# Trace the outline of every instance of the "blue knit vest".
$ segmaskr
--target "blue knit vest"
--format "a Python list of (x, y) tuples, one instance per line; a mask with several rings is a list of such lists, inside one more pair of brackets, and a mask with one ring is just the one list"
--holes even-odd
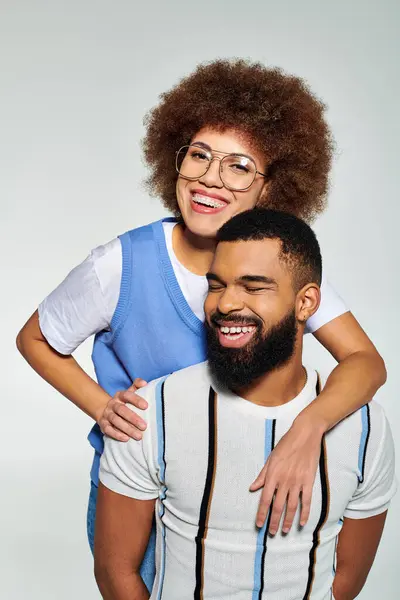
[[(112, 396), (118, 391), (127, 389), (136, 377), (149, 381), (205, 360), (206, 352), (205, 331), (202, 323), (193, 312), (185, 299), (177, 281), (167, 250), (162, 220), (123, 234), (120, 238), (122, 249), (122, 274), (119, 300), (111, 322), (110, 330), (96, 334), (92, 356), (98, 383)], [(155, 577), (155, 528), (154, 525), (140, 571), (142, 578), (151, 593)], [(100, 460), (103, 449), (103, 435), (96, 424), (87, 437), (95, 451), (91, 474), (92, 483), (98, 485)]]
[[(178, 284), (167, 250), (162, 220), (133, 230), (120, 236), (122, 251), (122, 274), (119, 300), (111, 322), (110, 330), (96, 334), (92, 356), (98, 383), (112, 396), (118, 391), (127, 389), (136, 377), (149, 381), (205, 360), (206, 348), (204, 326), (190, 308)], [(90, 478), (97, 486), (100, 459), (103, 449), (103, 437), (99, 428), (96, 424), (91, 431), (88, 438), (95, 452)], [(176, 221), (170, 218), (165, 220)]]

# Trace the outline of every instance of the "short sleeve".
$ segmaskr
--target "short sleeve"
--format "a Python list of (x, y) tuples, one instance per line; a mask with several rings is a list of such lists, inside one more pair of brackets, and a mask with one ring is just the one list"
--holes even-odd
[(368, 443), (365, 467), (364, 479), (359, 485), (347, 507), (344, 516), (353, 519), (359, 519), (371, 517), (385, 512), (388, 508), (391, 500), (397, 489), (397, 483), (395, 475), (395, 458), (394, 443), (389, 424), (380, 406), (371, 406), (371, 429), (370, 434), (371, 438)]
[(120, 240), (117, 238), (106, 245), (97, 248), (80, 264), (71, 271), (60, 285), (45, 298), (38, 308), (40, 329), (49, 344), (58, 352), (65, 355), (69, 355), (86, 339), (100, 331), (108, 329), (118, 301), (122, 269), (122, 254)]
[(321, 299), (319, 308), (316, 312), (307, 322), (305, 332), (308, 333), (313, 333), (326, 324), (345, 313), (349, 310), (342, 299), (329, 282), (323, 277), (321, 285)]
[(128, 404), (129, 409), (139, 412), (141, 416), (147, 423), (147, 428), (143, 435), (142, 440), (138, 441), (131, 439), (127, 442), (119, 442), (106, 436), (104, 440), (104, 450), (100, 464), (99, 478), (103, 485), (116, 493), (140, 500), (154, 499), (158, 497), (160, 489), (160, 485), (153, 459), (152, 441), (153, 429), (150, 416), (151, 407), (155, 405), (154, 388), (152, 384), (140, 390), (141, 396), (148, 401), (149, 409), (142, 411)]

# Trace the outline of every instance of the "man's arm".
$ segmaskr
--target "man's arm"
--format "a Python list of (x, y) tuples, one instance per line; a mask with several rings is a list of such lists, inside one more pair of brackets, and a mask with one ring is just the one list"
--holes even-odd
[(157, 429), (154, 425), (156, 400), (155, 396), (156, 386), (161, 382), (152, 382), (141, 391), (143, 397), (148, 403), (148, 409), (139, 412), (148, 426), (141, 441), (131, 439), (127, 442), (120, 442), (104, 436), (104, 451), (101, 458), (99, 477), (101, 482), (98, 493), (95, 535), (95, 576), (104, 600), (144, 600), (149, 598), (149, 594), (140, 576), (139, 570), (149, 540), (154, 513), (155, 501), (159, 497), (160, 487), (154, 456), (157, 445)]
[(150, 596), (147, 589), (140, 576), (139, 570), (149, 539), (154, 513), (155, 500), (139, 500), (118, 494), (108, 489), (100, 483), (98, 493), (94, 551), (95, 561), (95, 577), (101, 593), (104, 600), (148, 600)]
[(365, 410), (366, 422), (364, 426), (368, 426), (369, 434), (366, 439), (363, 464), (359, 474), (360, 481), (350, 500), (344, 513), (344, 523), (338, 540), (337, 557), (337, 569), (333, 587), (333, 592), (336, 600), (351, 600), (357, 596), (363, 587), (374, 560), (381, 537), (389, 505), (397, 487), (395, 475), (395, 460), (394, 445), (389, 424), (381, 407), (376, 402), (371, 402)]
[(363, 519), (354, 519), (344, 518), (344, 523), (339, 536), (337, 551), (337, 562), (336, 573), (333, 585), (333, 593), (336, 600), (353, 600), (361, 592), (373, 563), (383, 530), (387, 514), (386, 510), (381, 514)]

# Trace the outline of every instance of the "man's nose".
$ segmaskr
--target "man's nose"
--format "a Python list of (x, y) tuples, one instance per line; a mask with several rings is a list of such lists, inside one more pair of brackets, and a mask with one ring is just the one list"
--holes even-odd
[(199, 177), (199, 182), (203, 183), (206, 187), (216, 187), (220, 188), (224, 185), (221, 179), (220, 174), (220, 158), (214, 157), (210, 162), (209, 168), (205, 174), (200, 178)]
[(244, 304), (239, 294), (232, 290), (226, 288), (222, 293), (219, 298), (218, 305), (218, 309), (221, 313), (225, 314), (229, 314), (230, 312), (243, 310)]

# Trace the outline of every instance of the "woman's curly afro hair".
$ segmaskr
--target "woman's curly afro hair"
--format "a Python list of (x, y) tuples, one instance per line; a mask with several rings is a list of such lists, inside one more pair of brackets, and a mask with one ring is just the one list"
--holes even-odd
[(266, 171), (269, 175), (270, 183), (268, 195), (259, 204), (288, 212), (309, 221), (324, 209), (328, 187), (328, 178), (331, 164), (333, 144), (329, 129), (324, 118), (325, 106), (312, 93), (304, 81), (277, 68), (268, 68), (261, 64), (241, 59), (229, 60), (218, 60), (198, 66), (194, 72), (160, 97), (161, 103), (151, 110), (145, 118), (146, 133), (143, 143), (144, 155), (151, 172), (146, 182), (151, 193), (160, 196), (165, 206), (176, 215), (180, 215), (176, 197), (175, 153), (181, 146), (189, 144), (194, 135), (203, 127), (209, 127), (221, 131), (233, 129), (245, 135), (267, 158)]

